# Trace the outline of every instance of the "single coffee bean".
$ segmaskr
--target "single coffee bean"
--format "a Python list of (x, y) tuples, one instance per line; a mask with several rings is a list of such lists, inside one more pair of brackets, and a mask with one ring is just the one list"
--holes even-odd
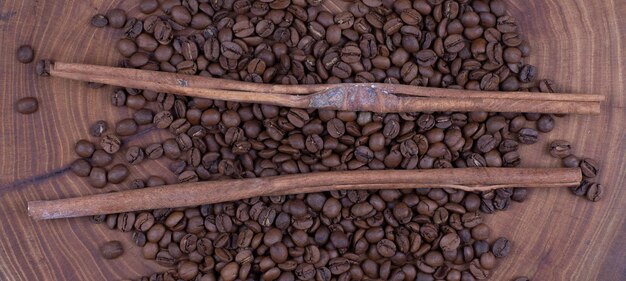
[(159, 7), (159, 2), (156, 0), (142, 0), (139, 5), (139, 8), (141, 12), (145, 14), (149, 14), (155, 12)]
[(157, 159), (161, 157), (164, 153), (164, 150), (162, 144), (158, 143), (153, 143), (155, 144), (148, 145), (145, 150), (145, 154), (147, 155), (149, 159)]
[(588, 179), (583, 179), (579, 185), (574, 187), (571, 187), (570, 189), (574, 195), (579, 196), (585, 196), (588, 190), (592, 184), (594, 184), (595, 183)]
[(95, 151), (95, 145), (92, 143), (84, 139), (78, 141), (75, 145), (74, 149), (77, 155), (81, 157), (86, 158), (91, 157), (92, 155)]
[(80, 177), (85, 177), (89, 176), (91, 169), (91, 165), (86, 160), (82, 159), (76, 159), (70, 166), (70, 170), (76, 175)]
[(591, 201), (595, 202), (600, 200), (603, 196), (604, 192), (604, 186), (598, 183), (594, 183), (589, 186), (589, 187), (586, 193), (586, 198)]
[(492, 253), (498, 258), (502, 258), (508, 256), (509, 253), (511, 249), (511, 242), (507, 239), (503, 237), (501, 237), (496, 240), (492, 246)]
[(527, 83), (532, 82), (536, 79), (537, 75), (537, 69), (535, 66), (529, 65), (524, 65), (520, 71), (519, 76), (520, 82)]
[(112, 183), (115, 184), (121, 183), (123, 181), (127, 178), (129, 174), (129, 170), (128, 169), (125, 165), (121, 164), (117, 164), (110, 169), (107, 174), (107, 180)]
[(32, 97), (26, 97), (18, 100), (15, 104), (15, 109), (18, 113), (23, 114), (31, 114), (37, 111), (38, 109), (38, 101), (36, 98)]
[(22, 45), (17, 49), (16, 53), (16, 57), (19, 62), (26, 64), (32, 62), (34, 58), (34, 52), (33, 48), (29, 45)]
[(174, 120), (174, 118), (170, 111), (159, 111), (154, 117), (153, 122), (156, 126), (157, 128), (162, 129), (168, 128), (172, 123)]
[(338, 138), (344, 135), (345, 133), (345, 127), (344, 123), (340, 120), (336, 118), (333, 118), (327, 122), (327, 124), (326, 128), (330, 136), (334, 138)]
[(568, 141), (560, 140), (556, 140), (550, 143), (550, 153), (553, 157), (562, 159), (567, 157), (571, 155), (571, 146), (569, 142)]
[(92, 166), (97, 167), (103, 167), (108, 165), (112, 162), (113, 158), (112, 158), (111, 154), (108, 153), (101, 149), (96, 149), (98, 150), (95, 150), (90, 159)]
[(521, 202), (525, 201), (528, 192), (526, 188), (515, 188), (515, 189), (511, 197), (511, 200), (519, 202)]
[(113, 154), (119, 151), (121, 144), (121, 140), (115, 135), (110, 134), (103, 136), (100, 141), (100, 145), (106, 153)]
[(136, 121), (135, 120), (130, 118), (119, 120), (116, 125), (115, 132), (116, 134), (122, 136), (128, 136), (132, 135), (136, 133), (138, 129), (138, 125)]
[(102, 136), (102, 134), (108, 130), (108, 126), (107, 122), (103, 120), (98, 120), (100, 121), (97, 121), (90, 126), (89, 132), (91, 136), (98, 137)]
[(106, 17), (108, 20), (109, 25), (114, 28), (123, 28), (126, 22), (126, 13), (124, 10), (120, 9), (112, 9), (106, 13)]
[(588, 178), (595, 178), (597, 175), (599, 171), (599, 165), (597, 161), (591, 158), (585, 158), (580, 161), (580, 166), (583, 176), (587, 177)]
[(95, 27), (100, 28), (104, 27), (108, 25), (108, 21), (107, 17), (101, 14), (95, 14), (91, 19), (91, 25)]
[(580, 163), (580, 159), (574, 155), (570, 155), (568, 156), (563, 158), (562, 161), (564, 167), (571, 168), (579, 167)]
[(123, 255), (124, 251), (124, 249), (122, 243), (116, 240), (112, 240), (114, 241), (109, 241), (103, 244), (100, 248), (100, 252), (103, 258), (108, 259), (114, 259)]
[(103, 168), (97, 167), (93, 167), (90, 172), (89, 174), (88, 181), (90, 185), (96, 188), (103, 188), (107, 183), (107, 179), (106, 172)]
[(445, 38), (444, 43), (444, 44), (446, 51), (453, 53), (457, 53), (462, 50), (465, 46), (465, 39), (459, 34), (452, 34)]
[(537, 130), (538, 130), (545, 133), (549, 132), (553, 130), (555, 125), (553, 117), (549, 115), (545, 114), (543, 114), (537, 121)]
[(127, 150), (126, 155), (126, 159), (129, 164), (133, 165), (137, 165), (143, 161), (145, 157), (145, 153), (143, 149), (140, 147), (136, 146), (132, 146)]
[(386, 239), (382, 239), (384, 240), (379, 241), (376, 246), (376, 249), (379, 254), (384, 257), (390, 257), (396, 254), (396, 246), (394, 242), (390, 240)]
[(449, 233), (442, 237), (440, 241), (440, 246), (443, 251), (449, 251), (456, 250), (460, 244), (460, 239), (458, 235), (454, 233)]
[(532, 144), (537, 142), (539, 137), (537, 130), (530, 128), (524, 128), (519, 131), (518, 138), (519, 142), (525, 144)]

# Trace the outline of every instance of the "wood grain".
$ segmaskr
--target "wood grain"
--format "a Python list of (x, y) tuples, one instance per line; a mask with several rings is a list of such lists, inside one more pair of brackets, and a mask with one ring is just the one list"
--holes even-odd
[[(87, 137), (88, 125), (100, 119), (112, 121), (131, 115), (128, 110), (111, 107), (107, 88), (93, 90), (78, 82), (35, 78), (34, 65), (18, 64), (13, 55), (19, 45), (27, 43), (36, 48), (36, 58), (53, 58), (64, 61), (116, 66), (119, 56), (113, 51), (115, 39), (121, 36), (118, 30), (89, 28), (89, 20), (92, 15), (119, 6), (137, 11), (137, 1), (70, 0), (62, 1), (0, 0), (0, 202), (0, 280), (116, 280), (135, 277), (164, 269), (154, 263), (142, 260), (138, 249), (130, 245), (130, 235), (90, 224), (87, 219), (78, 219), (36, 222), (26, 216), (26, 202), (30, 200), (53, 199), (97, 193), (86, 186), (86, 182), (69, 174), (66, 167), (74, 158), (72, 146), (76, 140)], [(607, 96), (600, 116), (568, 116), (557, 120), (557, 129), (542, 138), (541, 142), (521, 150), (524, 167), (557, 167), (559, 162), (545, 154), (547, 142), (556, 139), (572, 140), (577, 154), (602, 159), (601, 181), (608, 187), (606, 197), (598, 203), (591, 203), (564, 190), (534, 190), (526, 204), (513, 204), (509, 211), (488, 216), (488, 224), (493, 227), (492, 237), (507, 236), (514, 242), (513, 251), (494, 273), (492, 280), (510, 280), (513, 276), (526, 275), (538, 280), (626, 280), (626, 215), (626, 154), (626, 108), (626, 6), (623, 0), (584, 1), (580, 0), (531, 0), (527, 1), (509, 1), (509, 10), (517, 19), (533, 50), (530, 62), (538, 67), (541, 77), (554, 79), (562, 92), (594, 92)], [(128, 252), (117, 260), (103, 261), (96, 250), (103, 240), (121, 240)], [(40, 110), (32, 115), (18, 115), (13, 110), (13, 104), (19, 97), (36, 96), (40, 101)], [(150, 162), (131, 169), (136, 178), (167, 171), (167, 162)], [(141, 137), (126, 141), (131, 144), (155, 142), (164, 136), (156, 130), (145, 129)], [(327, 2), (326, 7), (338, 12), (339, 7)], [(107, 187), (107, 192), (121, 187)]]

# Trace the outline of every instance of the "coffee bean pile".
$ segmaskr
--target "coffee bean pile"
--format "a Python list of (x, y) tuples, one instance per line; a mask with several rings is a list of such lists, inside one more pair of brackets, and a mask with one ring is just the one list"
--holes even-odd
[[(325, 11), (320, 0), (141, 0), (141, 18), (132, 17), (119, 8), (94, 16), (90, 23), (95, 27), (109, 26), (121, 30), (125, 36), (114, 45), (123, 58), (121, 66), (261, 83), (296, 84), (378, 82), (477, 90), (555, 92), (552, 80), (538, 80), (538, 69), (523, 62), (530, 52), (529, 44), (521, 38), (515, 19), (507, 15), (503, 0), (419, 0), (413, 1), (367, 0), (350, 2), (347, 10), (334, 14)], [(261, 197), (191, 208), (163, 209), (92, 217), (93, 221), (132, 234), (133, 243), (142, 248), (143, 257), (173, 269), (140, 280), (477, 280), (486, 279), (499, 258), (506, 257), (513, 246), (505, 237), (492, 237), (480, 214), (506, 209), (512, 201), (523, 201), (527, 194), (524, 188), (510, 188), (476, 194), (453, 190), (432, 189), (330, 192), (291, 196)], [(555, 127), (554, 117), (548, 114), (429, 112), (390, 114), (300, 109), (195, 98), (128, 88), (113, 90), (111, 104), (131, 108), (134, 114), (110, 127), (104, 120), (92, 124), (89, 133), (100, 141), (80, 140), (74, 148), (80, 158), (71, 165), (71, 170), (97, 188), (126, 181), (130, 174), (128, 166), (165, 158), (180, 183), (233, 178), (246, 178), (336, 170), (379, 169), (418, 169), (468, 167), (517, 167), (521, 162), (518, 145), (532, 144)], [(172, 138), (145, 146), (126, 146), (123, 139), (149, 127), (170, 130)], [(162, 177), (152, 176), (145, 180), (135, 178), (128, 184), (133, 189), (167, 184)], [(37, 73), (48, 75), (49, 62), (39, 62)], [(126, 163), (113, 163), (113, 155), (123, 153)]]
[(363, 280), (371, 279), (386, 280), (483, 280), (496, 267), (498, 259), (507, 257), (513, 244), (502, 236), (491, 242), (490, 230), (479, 211), (481, 200), (479, 195), (462, 191), (437, 189), (417, 189), (412, 190), (350, 191), (305, 194), (290, 196), (257, 197), (239, 201), (190, 208), (168, 209), (98, 216), (91, 218), (98, 223), (105, 223), (109, 228), (132, 233), (133, 242), (142, 249), (143, 257), (175, 269), (139, 280)]

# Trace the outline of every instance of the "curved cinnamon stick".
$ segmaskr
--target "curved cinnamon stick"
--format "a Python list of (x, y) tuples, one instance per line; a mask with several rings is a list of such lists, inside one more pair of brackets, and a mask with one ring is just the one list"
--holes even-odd
[(604, 100), (604, 96), (584, 94), (561, 94), (510, 92), (486, 92), (411, 86), (407, 85), (372, 83), (355, 84), (291, 85), (276, 85), (253, 83), (162, 72), (92, 65), (56, 62), (51, 66), (50, 75), (58, 77), (84, 81), (89, 81), (132, 88), (137, 88), (221, 100), (270, 104), (288, 107), (383, 112), (443, 111), (529, 112), (548, 113), (598, 114), (600, 110), (600, 102)]
[(507, 187), (570, 187), (578, 185), (582, 178), (580, 168), (555, 168), (551, 169), (533, 168), (452, 168), (450, 169), (358, 171), (325, 172), (288, 175), (261, 178), (215, 181), (181, 184), (132, 190), (48, 201), (28, 201), (28, 214), (35, 219), (49, 219), (75, 217), (153, 209), (183, 207), (224, 202), (259, 196), (295, 194), (336, 190), (371, 189), (446, 188), (475, 192)]

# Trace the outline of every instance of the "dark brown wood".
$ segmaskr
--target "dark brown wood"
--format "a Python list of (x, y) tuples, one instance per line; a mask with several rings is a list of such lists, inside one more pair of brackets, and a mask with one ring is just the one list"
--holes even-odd
[(124, 87), (180, 94), (190, 96), (231, 101), (262, 103), (288, 107), (381, 112), (451, 111), (524, 112), (571, 114), (600, 114), (600, 103), (604, 100), (604, 96), (587, 94), (567, 94), (504, 92), (486, 92), (451, 89), (437, 89), (405, 85), (374, 83), (327, 85), (270, 85), (154, 71), (72, 63), (54, 62), (50, 71), (51, 76), (82, 81), (89, 81)]
[(481, 192), (491, 190), (495, 188), (520, 187), (538, 188), (545, 187), (576, 187), (582, 179), (581, 169), (577, 168), (451, 168), (449, 169), (363, 171), (324, 172), (288, 175), (260, 178), (199, 182), (139, 189), (49, 201), (32, 201), (28, 203), (28, 214), (35, 219), (53, 219), (108, 214), (151, 209), (186, 207), (225, 202), (261, 196), (285, 195), (338, 190), (370, 189), (423, 188), (443, 188), (458, 189), (470, 192)]
[[(132, 176), (121, 184), (108, 186), (102, 190), (89, 188), (85, 179), (76, 177), (66, 168), (76, 157), (72, 147), (78, 139), (98, 140), (88, 135), (89, 124), (101, 119), (111, 122), (132, 116), (132, 110), (110, 106), (111, 87), (88, 89), (84, 83), (62, 79), (41, 79), (36, 77), (34, 64), (23, 65), (15, 59), (15, 51), (22, 43), (34, 46), (36, 59), (53, 58), (61, 61), (115, 66), (123, 59), (115, 50), (115, 42), (124, 36), (121, 29), (97, 29), (88, 25), (92, 16), (118, 7), (132, 11), (131, 16), (141, 17), (138, 7), (139, 1), (69, 0), (47, 1), (23, 0), (0, 0), (0, 117), (0, 218), (0, 280), (137, 280), (140, 276), (168, 270), (154, 262), (142, 259), (141, 249), (133, 245), (130, 234), (93, 224), (86, 218), (34, 221), (26, 213), (27, 201), (58, 199), (127, 189), (131, 179), (145, 179), (150, 175), (162, 174), (169, 183), (177, 182), (167, 168), (169, 163), (164, 159), (146, 162), (131, 168)], [(626, 242), (626, 160), (626, 64), (623, 59), (626, 54), (626, 8), (623, 0), (540, 0), (518, 1), (507, 0), (508, 11), (516, 17), (522, 37), (529, 41), (532, 51), (526, 62), (537, 66), (540, 78), (555, 79), (558, 91), (579, 93), (592, 92), (607, 96), (600, 115), (571, 115), (556, 119), (556, 129), (549, 134), (542, 134), (538, 144), (520, 147), (523, 167), (559, 167), (560, 161), (546, 155), (546, 149), (553, 139), (571, 140), (576, 155), (601, 159), (600, 181), (607, 186), (605, 198), (595, 204), (559, 188), (532, 189), (525, 203), (511, 203), (508, 210), (484, 217), (491, 230), (490, 241), (504, 235), (513, 242), (512, 252), (491, 273), (490, 280), (511, 280), (518, 276), (527, 276), (534, 280), (625, 280)], [(126, 254), (114, 260), (102, 260), (97, 252), (101, 242), (119, 239), (124, 245)], [(31, 115), (14, 113), (14, 102), (25, 96), (36, 96), (40, 102), (39, 111)], [(164, 140), (167, 134), (147, 130), (140, 137), (126, 140), (126, 144), (143, 146)], [(323, 7), (337, 13), (346, 2), (325, 0)]]

